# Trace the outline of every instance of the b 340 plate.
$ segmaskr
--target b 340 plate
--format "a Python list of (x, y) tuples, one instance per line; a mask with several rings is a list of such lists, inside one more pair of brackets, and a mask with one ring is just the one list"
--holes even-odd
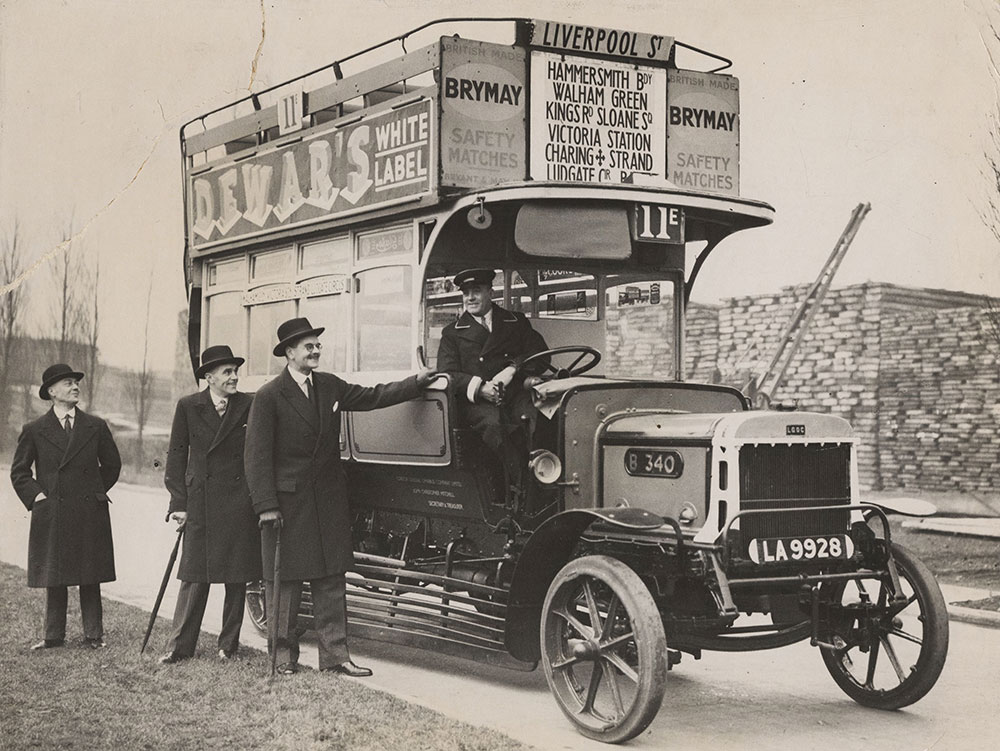
[(680, 477), (683, 472), (683, 460), (681, 454), (674, 450), (634, 448), (628, 448), (624, 455), (624, 468), (629, 475), (675, 479)]

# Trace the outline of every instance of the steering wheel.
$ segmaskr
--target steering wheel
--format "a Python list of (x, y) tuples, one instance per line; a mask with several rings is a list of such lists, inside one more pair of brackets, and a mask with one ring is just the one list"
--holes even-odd
[[(547, 361), (541, 377), (545, 380), (561, 379), (578, 376), (591, 370), (601, 361), (602, 355), (597, 349), (584, 345), (571, 345), (545, 350), (532, 355), (522, 361), (518, 369), (520, 372), (528, 365), (539, 360), (548, 359), (552, 356), (574, 354), (578, 355), (568, 367), (558, 368)], [(590, 359), (580, 363), (588, 355)]]

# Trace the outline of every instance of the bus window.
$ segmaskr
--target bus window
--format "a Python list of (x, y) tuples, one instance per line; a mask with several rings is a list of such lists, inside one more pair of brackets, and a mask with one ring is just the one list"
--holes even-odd
[(229, 345), (237, 353), (243, 349), (245, 332), (245, 310), (242, 304), (242, 293), (234, 291), (214, 294), (206, 298), (207, 316), (206, 347), (221, 344)]
[(296, 316), (294, 300), (284, 300), (277, 302), (255, 305), (250, 308), (250, 341), (246, 371), (248, 375), (263, 376), (275, 375), (280, 372), (286, 362), (284, 356), (279, 358), (272, 355), (278, 325), (283, 322)]
[(251, 278), (254, 283), (269, 280), (283, 280), (291, 277), (292, 265), (292, 257), (291, 248), (277, 251), (270, 251), (259, 253), (251, 257)]
[(222, 262), (213, 263), (208, 266), (207, 285), (210, 288), (239, 286), (241, 289), (246, 282), (244, 257)]
[(351, 247), (349, 236), (344, 236), (307, 244), (302, 246), (300, 252), (299, 269), (302, 276), (312, 275), (312, 273), (327, 274), (334, 272), (347, 273), (350, 265), (350, 251)]
[(650, 377), (674, 378), (676, 363), (676, 328), (674, 286), (673, 280), (629, 282), (607, 288), (607, 335), (606, 370), (608, 375), (637, 378)]
[(329, 372), (345, 372), (348, 366), (347, 357), (350, 314), (348, 304), (350, 297), (345, 294), (332, 294), (304, 298), (300, 303), (298, 316), (307, 318), (314, 327), (326, 327), (321, 337), (324, 348), (322, 353), (320, 369)]
[(406, 370), (412, 367), (411, 310), (412, 269), (407, 266), (389, 266), (370, 269), (357, 274), (359, 290), (356, 296), (357, 345), (356, 352), (356, 370), (363, 371)]

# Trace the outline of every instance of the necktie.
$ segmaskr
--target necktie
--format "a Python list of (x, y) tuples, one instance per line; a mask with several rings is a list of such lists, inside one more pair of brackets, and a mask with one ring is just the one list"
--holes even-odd
[(306, 388), (307, 397), (311, 403), (315, 406), (316, 402), (315, 396), (312, 383), (311, 378), (306, 378), (305, 382)]
[(69, 414), (64, 416), (64, 427), (67, 437), (71, 437), (73, 428), (71, 422)]
[(488, 331), (492, 331), (489, 325), (487, 317), (485, 315), (481, 317), (481, 323), (484, 328)]

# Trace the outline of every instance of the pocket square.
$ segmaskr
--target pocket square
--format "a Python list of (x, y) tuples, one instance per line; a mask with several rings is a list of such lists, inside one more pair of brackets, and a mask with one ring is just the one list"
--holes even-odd
[(332, 406), (332, 412), (336, 412), (338, 410), (339, 406), (339, 401), (335, 401)]

